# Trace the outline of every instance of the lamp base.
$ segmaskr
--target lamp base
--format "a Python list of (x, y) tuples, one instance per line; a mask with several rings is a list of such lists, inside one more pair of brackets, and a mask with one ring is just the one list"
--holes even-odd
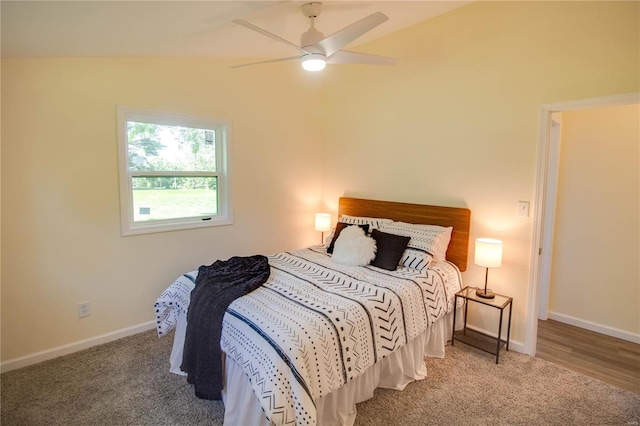
[(487, 290), (479, 288), (479, 289), (476, 290), (476, 295), (479, 297), (487, 299), (494, 299), (495, 297), (495, 292), (494, 294), (491, 290)]

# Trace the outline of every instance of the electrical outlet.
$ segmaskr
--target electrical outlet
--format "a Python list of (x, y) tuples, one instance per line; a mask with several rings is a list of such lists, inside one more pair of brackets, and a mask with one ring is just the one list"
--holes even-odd
[(77, 304), (78, 316), (78, 318), (81, 318), (86, 317), (90, 315), (90, 303), (88, 302), (81, 302)]

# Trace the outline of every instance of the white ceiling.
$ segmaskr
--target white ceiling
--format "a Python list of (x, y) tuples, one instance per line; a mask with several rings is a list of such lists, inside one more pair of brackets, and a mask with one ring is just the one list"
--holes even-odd
[[(224, 57), (262, 57), (267, 58), (296, 55), (296, 50), (231, 22), (232, 19), (243, 19), (267, 30), (297, 45), (301, 34), (308, 29), (309, 21), (299, 10), (304, 1), (149, 1), (30, 1), (24, 0), (12, 1), (2, 0), (0, 4), (1, 22), (1, 48), (3, 57), (128, 56), (201, 56)], [(316, 28), (327, 36), (377, 11), (387, 14), (389, 20), (349, 45), (348, 49), (470, 3), (470, 1), (324, 1), (322, 13), (316, 20)]]

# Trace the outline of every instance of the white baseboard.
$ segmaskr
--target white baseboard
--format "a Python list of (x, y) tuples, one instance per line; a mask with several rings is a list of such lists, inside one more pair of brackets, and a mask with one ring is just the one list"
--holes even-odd
[(156, 325), (156, 321), (149, 321), (149, 322), (108, 333), (97, 336), (69, 344), (2, 362), (0, 365), (0, 371), (2, 373), (24, 367), (38, 363), (61, 356), (70, 354), (75, 352), (123, 338), (132, 335), (154, 329)]
[(578, 327), (613, 337), (639, 344), (640, 344), (640, 335), (611, 327), (594, 323), (589, 321), (554, 312), (548, 311), (548, 318), (560, 322)]

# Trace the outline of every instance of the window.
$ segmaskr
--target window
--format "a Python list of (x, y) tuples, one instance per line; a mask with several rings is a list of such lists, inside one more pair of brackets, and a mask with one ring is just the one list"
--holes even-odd
[(206, 118), (117, 106), (120, 173), (121, 225), (122, 235), (130, 235), (228, 224), (232, 223), (232, 212), (229, 191), (229, 174), (230, 122)]

